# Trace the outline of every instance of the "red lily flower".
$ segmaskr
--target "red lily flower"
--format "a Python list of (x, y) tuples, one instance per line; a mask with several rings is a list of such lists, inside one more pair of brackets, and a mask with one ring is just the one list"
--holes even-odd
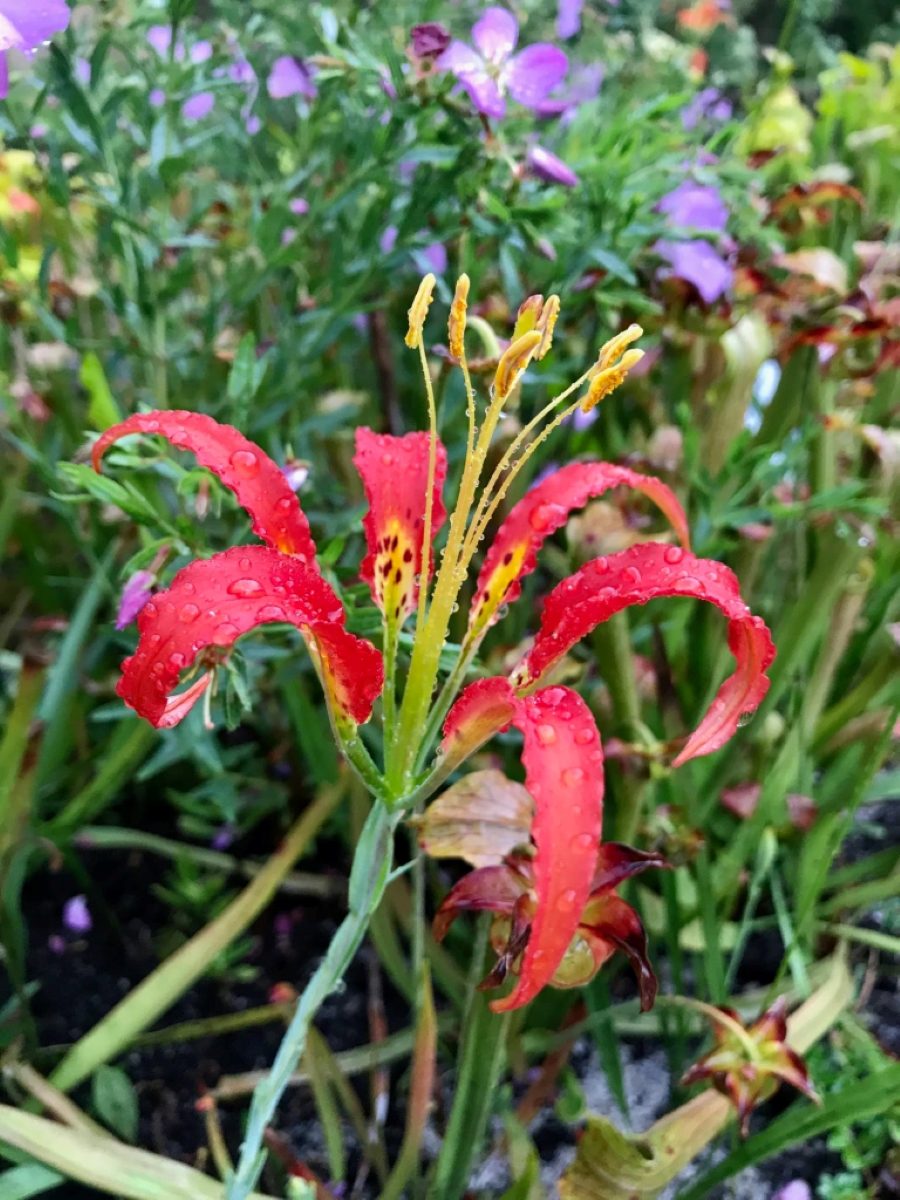
[[(638, 980), (642, 1011), (653, 1006), (658, 984), (648, 957), (646, 936), (636, 911), (615, 894), (617, 887), (628, 878), (651, 867), (666, 867), (666, 861), (656, 853), (643, 853), (617, 843), (602, 844), (586, 904), (580, 914), (576, 929), (548, 983), (562, 989), (587, 984), (616, 950), (621, 950), (630, 958)], [(539, 908), (532, 859), (519, 855), (509, 855), (501, 864), (482, 867), (467, 875), (451, 889), (435, 916), (433, 927), (436, 938), (441, 941), (458, 915), (465, 911), (490, 911), (496, 914), (491, 929), (491, 939), (499, 960), (481, 987), (491, 987), (502, 983), (509, 971), (525, 973), (524, 958)], [(515, 1005), (495, 1001), (494, 1008), (514, 1007), (525, 1002), (520, 995)], [(561, 894), (564, 906), (568, 904), (567, 892)]]
[[(370, 506), (363, 523), (368, 548), (360, 572), (384, 618), (385, 659), (372, 644), (347, 632), (342, 601), (319, 571), (307, 518), (278, 465), (238, 431), (201, 414), (173, 411), (135, 415), (104, 433), (93, 448), (96, 469), (107, 447), (129, 433), (157, 434), (192, 453), (238, 497), (263, 545), (242, 546), (190, 563), (140, 613), (138, 649), (124, 662), (117, 692), (156, 727), (174, 726), (209, 689), (217, 660), (241, 637), (264, 623), (292, 623), (300, 632), (319, 671), (341, 746), (373, 789), (391, 805), (429, 794), (476, 748), (511, 723), (523, 733), (527, 788), (534, 802), (533, 859), (515, 869), (527, 885), (511, 961), (522, 955), (519, 984), (495, 1009), (517, 1008), (555, 978), (577, 933), (596, 967), (617, 943), (637, 955), (640, 937), (632, 914), (598, 879), (603, 788), (603, 754), (595, 721), (583, 700), (567, 687), (534, 688), (574, 643), (615, 612), (658, 596), (683, 595), (708, 599), (728, 617), (728, 639), (738, 665), (674, 764), (714, 751), (732, 735), (741, 716), (754, 710), (767, 690), (766, 670), (774, 654), (767, 627), (743, 604), (735, 577), (726, 567), (690, 554), (686, 515), (672, 490), (655, 478), (609, 463), (573, 463), (559, 470), (513, 505), (484, 560), (462, 654), (436, 704), (432, 695), (451, 614), (479, 543), (517, 473), (546, 431), (578, 406), (593, 407), (621, 383), (642, 352), (630, 347), (641, 331), (633, 325), (604, 346), (595, 364), (524, 427), (484, 485), (481, 475), (504, 401), (530, 365), (549, 351), (559, 298), (529, 299), (523, 325), (496, 365), (494, 388), (480, 428), (464, 348), (467, 277), (461, 278), (451, 311), (449, 346), (465, 373), (470, 431), (459, 495), (432, 588), (432, 543), (446, 516), (441, 495), (448, 457), (436, 434), (437, 417), (422, 335), (435, 281), (427, 276), (411, 307), (407, 343), (421, 354), (432, 432), (394, 437), (358, 430), (355, 459)], [(509, 677), (477, 681), (462, 692), (446, 719), (440, 754), (430, 775), (422, 773), (424, 755), (484, 635), (534, 569), (541, 544), (588, 500), (622, 484), (650, 498), (671, 523), (680, 544), (646, 543), (588, 563), (550, 593), (533, 647)], [(385, 682), (385, 662), (391, 680), (384, 693), (385, 757), (383, 777), (351, 729), (368, 719)], [(399, 627), (417, 613), (414, 642), (402, 703), (396, 709), (393, 682)], [(172, 694), (186, 671), (189, 687)], [(586, 392), (562, 405), (582, 385)], [(528, 444), (543, 419), (548, 425)]]
[(755, 1106), (772, 1094), (780, 1081), (786, 1082), (818, 1104), (819, 1098), (810, 1082), (807, 1070), (800, 1056), (787, 1045), (787, 1000), (781, 996), (754, 1022), (745, 1028), (737, 1011), (727, 1007), (709, 1008), (709, 1014), (713, 1019), (714, 1047), (685, 1073), (680, 1083), (685, 1086), (708, 1078), (715, 1088), (731, 1099), (737, 1109), (742, 1135), (747, 1136), (751, 1112)]

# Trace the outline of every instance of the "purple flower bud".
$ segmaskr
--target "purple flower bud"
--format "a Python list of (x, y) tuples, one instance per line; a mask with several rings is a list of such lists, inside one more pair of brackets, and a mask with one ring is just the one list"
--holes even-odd
[(152, 588), (155, 582), (155, 576), (149, 570), (138, 570), (132, 574), (124, 586), (121, 594), (115, 628), (120, 630), (126, 627), (134, 621), (152, 595)]
[(200, 64), (209, 60), (212, 56), (213, 52), (213, 48), (211, 44), (208, 40), (200, 40), (193, 45), (190, 49), (189, 54), (191, 61), (195, 64)]
[(166, 98), (165, 92), (159, 88), (153, 88), (148, 95), (148, 101), (151, 107), (156, 108), (160, 108), (165, 104)]
[(182, 106), (181, 112), (185, 119), (191, 121), (201, 120), (210, 114), (215, 104), (215, 96), (213, 92), (200, 92), (189, 98)]
[(527, 155), (527, 166), (532, 175), (548, 182), (560, 184), (569, 187), (577, 187), (579, 180), (574, 171), (558, 157), (538, 144), (530, 148)]
[(309, 205), (308, 201), (301, 197), (296, 197), (289, 202), (289, 210), (296, 215), (306, 215), (309, 211)]
[(411, 45), (413, 54), (420, 59), (432, 59), (443, 53), (450, 43), (451, 37), (449, 31), (442, 24), (435, 22), (428, 22), (413, 26), (411, 30)]
[(85, 896), (81, 894), (71, 898), (65, 903), (63, 911), (63, 924), (70, 932), (81, 934), (89, 932), (92, 928), (92, 919)]

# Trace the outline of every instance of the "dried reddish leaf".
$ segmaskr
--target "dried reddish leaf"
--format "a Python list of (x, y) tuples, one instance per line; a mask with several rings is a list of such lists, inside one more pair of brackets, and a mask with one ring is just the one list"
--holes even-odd
[[(416, 608), (418, 597), (418, 578), (422, 571), (424, 527), (430, 446), (430, 436), (426, 433), (411, 433), (401, 437), (378, 434), (363, 426), (356, 430), (356, 452), (353, 461), (362, 479), (370, 508), (363, 520), (368, 552), (361, 565), (360, 575), (369, 585), (374, 601), (384, 614), (402, 623)], [(431, 535), (432, 541), (445, 520), (446, 514), (441, 495), (447, 467), (446, 449), (438, 441), (432, 505)], [(431, 555), (429, 551), (428, 575), (431, 571)]]
[(535, 803), (535, 818), (532, 828), (535, 911), (518, 981), (510, 995), (492, 1002), (493, 1011), (508, 1011), (526, 1004), (550, 982), (576, 932), (596, 868), (601, 829), (604, 785), (602, 748), (593, 716), (584, 701), (570, 689), (552, 686), (520, 702), (514, 721), (525, 737), (522, 759), (526, 775), (525, 784)]
[(752, 615), (741, 597), (737, 579), (727, 567), (713, 560), (700, 559), (678, 547), (649, 543), (591, 561), (557, 586), (546, 599), (540, 628), (531, 649), (510, 678), (517, 691), (531, 688), (572, 646), (600, 623), (622, 609), (664, 596), (690, 596), (711, 602), (728, 618), (728, 645), (737, 662), (737, 670), (724, 682), (703, 719), (674, 761), (674, 766), (716, 750), (732, 736), (742, 716), (754, 712), (767, 691), (769, 681), (765, 673), (776, 653), (768, 629), (760, 618)]
[(521, 580), (536, 568), (538, 552), (546, 539), (565, 524), (572, 512), (614, 487), (627, 486), (647, 496), (667, 516), (684, 548), (688, 548), (690, 543), (687, 519), (681, 504), (670, 488), (656, 478), (613, 464), (601, 462), (576, 462), (563, 467), (534, 487), (514, 506), (500, 527), (486, 557), (478, 578), (475, 598), (469, 618), (469, 637), (479, 636), (494, 620), (501, 605), (513, 602), (521, 592)]
[(286, 622), (295, 625), (303, 635), (339, 712), (360, 723), (368, 718), (383, 681), (382, 655), (369, 643), (350, 634), (343, 628), (344, 610), (339, 598), (318, 572), (298, 559), (261, 546), (236, 547), (206, 560), (197, 560), (178, 572), (169, 588), (155, 594), (138, 615), (140, 639), (134, 655), (125, 660), (117, 691), (127, 704), (156, 727), (167, 727), (181, 720), (206, 687), (198, 681), (184, 694), (169, 698), (182, 673), (190, 668), (205, 650), (231, 647), (237, 639), (263, 623)]
[(657, 851), (643, 852), (623, 844), (614, 842), (604, 842), (599, 849), (595, 876), (591, 885), (591, 896), (612, 891), (628, 879), (648, 869), (666, 869), (669, 865), (663, 856)]
[(421, 817), (414, 820), (420, 847), (433, 858), (454, 857), (463, 859), (476, 868), (500, 863), (519, 846), (527, 845), (534, 813), (532, 797), (524, 786), (509, 779), (499, 770), (487, 769), (466, 775), (430, 804)]
[(230, 489), (250, 516), (253, 532), (269, 545), (312, 566), (315, 562), (315, 546), (306, 516), (280, 468), (263, 450), (232, 426), (220, 423), (204, 414), (180, 410), (170, 410), (136, 414), (105, 431), (93, 446), (92, 457), (94, 468), (99, 471), (102, 457), (108, 447), (121, 438), (131, 434), (161, 435), (174, 446), (191, 451), (202, 465), (214, 473), (225, 486)]

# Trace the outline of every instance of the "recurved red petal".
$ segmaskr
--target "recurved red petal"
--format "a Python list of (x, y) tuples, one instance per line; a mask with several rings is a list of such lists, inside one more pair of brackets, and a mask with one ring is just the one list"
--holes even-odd
[(525, 736), (522, 758), (525, 769), (525, 783), (535, 802), (535, 817), (531, 832), (536, 852), (532, 863), (535, 899), (533, 921), (517, 984), (509, 995), (491, 1003), (495, 1012), (507, 1011), (525, 1005), (553, 978), (577, 930), (595, 872), (601, 831), (604, 784), (602, 747), (595, 722), (585, 702), (571, 689), (551, 686), (520, 702), (513, 721)]
[(632, 963), (638, 981), (642, 1012), (652, 1008), (658, 988), (658, 982), (649, 960), (646, 934), (639, 917), (632, 907), (615, 895), (607, 893), (592, 899), (582, 917), (579, 931), (591, 946), (597, 965), (601, 965), (616, 949), (623, 951)]
[(663, 856), (656, 851), (642, 852), (621, 843), (605, 842), (600, 846), (595, 875), (591, 885), (591, 896), (614, 890), (626, 880), (650, 868), (666, 869), (669, 865)]
[(445, 758), (455, 763), (461, 763), (495, 734), (509, 727), (516, 715), (517, 703), (510, 681), (501, 676), (478, 680), (467, 686), (457, 698), (444, 723), (441, 750)]
[(126, 703), (157, 728), (180, 722), (205, 689), (199, 680), (181, 695), (170, 697), (182, 673), (189, 669), (205, 650), (231, 647), (237, 639), (263, 623), (286, 622), (295, 625), (303, 635), (339, 712), (359, 723), (367, 719), (383, 681), (382, 655), (369, 643), (344, 630), (344, 608), (334, 591), (315, 569), (296, 558), (262, 546), (238, 547), (188, 565), (175, 576), (170, 587), (155, 594), (138, 615), (140, 638), (135, 653), (124, 661), (117, 691)]
[[(430, 438), (427, 433), (412, 433), (399, 437), (375, 433), (370, 429), (361, 427), (356, 430), (356, 452), (353, 461), (361, 477), (369, 504), (369, 510), (363, 520), (368, 552), (361, 565), (360, 575), (369, 585), (374, 601), (386, 616), (401, 622), (415, 610), (418, 598), (418, 578), (422, 570), (424, 526), (429, 464)], [(438, 441), (432, 503), (431, 534), (432, 541), (445, 520), (446, 514), (441, 495), (447, 467), (446, 449)], [(430, 576), (432, 558), (429, 547), (427, 570)]]
[(741, 597), (737, 578), (727, 567), (713, 560), (701, 559), (678, 547), (647, 543), (590, 562), (560, 584), (547, 596), (540, 628), (531, 649), (510, 678), (517, 691), (529, 689), (580, 639), (603, 621), (624, 608), (664, 596), (690, 596), (711, 602), (728, 618), (728, 644), (737, 662), (737, 670), (725, 681), (699, 725), (676, 758), (674, 766), (716, 750), (732, 736), (741, 717), (756, 710), (770, 684), (765, 673), (776, 653), (766, 623), (751, 613)]
[(563, 467), (534, 487), (514, 506), (502, 524), (487, 554), (479, 576), (469, 623), (470, 637), (479, 636), (494, 620), (501, 605), (514, 601), (521, 592), (521, 580), (536, 568), (538, 552), (544, 541), (566, 523), (571, 512), (614, 487), (627, 486), (647, 496), (666, 515), (683, 547), (688, 548), (690, 543), (687, 519), (681, 504), (670, 488), (655, 477), (644, 475), (625, 467), (603, 462), (576, 462)]
[(316, 550), (307, 519), (296, 496), (278, 465), (258, 446), (232, 426), (220, 423), (205, 414), (181, 410), (138, 413), (105, 431), (94, 445), (92, 453), (93, 467), (99, 471), (102, 457), (109, 446), (124, 436), (138, 433), (162, 436), (178, 448), (191, 451), (202, 465), (214, 473), (225, 486), (230, 489), (250, 516), (253, 532), (269, 545), (313, 565)]
[(500, 864), (476, 869), (470, 872), (457, 882), (439, 906), (433, 922), (433, 931), (437, 940), (441, 941), (458, 915), (463, 912), (486, 911), (507, 916), (511, 915), (518, 901), (528, 890), (528, 882), (507, 864)]

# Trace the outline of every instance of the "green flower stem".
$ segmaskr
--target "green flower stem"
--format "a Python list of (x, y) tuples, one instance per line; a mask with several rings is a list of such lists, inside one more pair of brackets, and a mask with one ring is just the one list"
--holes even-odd
[(447, 1128), (437, 1162), (436, 1173), (428, 1194), (434, 1200), (460, 1200), (466, 1190), (473, 1160), (480, 1151), (501, 1073), (505, 1062), (505, 1045), (511, 1014), (494, 1015), (485, 994), (477, 990), (477, 982), (483, 972), (488, 936), (489, 920), (482, 918), (474, 947), (454, 1098)]
[(116, 1057), (143, 1031), (152, 1024), (201, 976), (218, 954), (243, 932), (265, 907), (296, 860), (338, 804), (344, 788), (336, 787), (324, 791), (291, 828), (278, 850), (255, 879), (228, 905), (218, 917), (187, 942), (137, 986), (68, 1052), (49, 1080), (62, 1091), (71, 1090), (98, 1067)]
[(349, 884), (349, 909), (324, 958), (303, 991), (270, 1071), (262, 1079), (254, 1091), (238, 1165), (226, 1188), (226, 1200), (245, 1200), (257, 1182), (264, 1162), (263, 1142), (266, 1130), (303, 1054), (310, 1025), (320, 1006), (340, 983), (366, 932), (372, 915), (381, 898), (390, 872), (393, 832), (398, 818), (377, 801), (370, 813), (358, 845)]
[[(637, 690), (627, 613), (621, 612), (598, 626), (592, 634), (592, 644), (604, 679), (609, 691), (616, 723), (616, 730), (629, 741), (639, 736), (641, 724), (640, 701)], [(629, 844), (634, 838), (640, 823), (646, 786), (644, 782), (616, 764), (609, 764), (607, 768), (616, 800), (613, 827), (615, 839)]]

